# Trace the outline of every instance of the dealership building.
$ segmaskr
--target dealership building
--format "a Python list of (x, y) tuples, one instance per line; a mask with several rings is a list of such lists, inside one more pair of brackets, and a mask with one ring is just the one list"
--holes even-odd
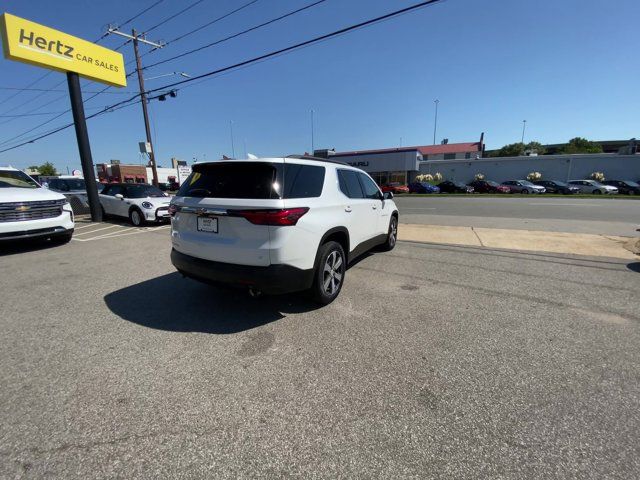
[(482, 157), (483, 142), (462, 143), (392, 148), (388, 149), (367, 150), (344, 152), (336, 152), (332, 150), (317, 150), (313, 152), (315, 156), (332, 158), (360, 168), (368, 172), (377, 183), (381, 185), (390, 182), (396, 182), (407, 183), (412, 181), (418, 174), (422, 172), (421, 165), (430, 161), (473, 160)]
[(603, 172), (607, 179), (640, 181), (640, 154), (629, 153), (628, 149), (621, 148), (618, 153), (576, 154), (557, 154), (537, 156), (502, 157), (483, 157), (484, 144), (480, 142), (407, 147), (387, 149), (338, 152), (331, 150), (315, 150), (314, 155), (339, 160), (362, 169), (370, 174), (379, 185), (390, 182), (411, 183), (418, 174), (432, 174), (439, 173), (446, 179), (468, 183), (473, 180), (476, 174), (483, 174), (487, 179), (502, 182), (506, 180), (523, 179), (531, 172), (540, 172), (544, 178), (563, 181), (589, 178), (593, 172)]

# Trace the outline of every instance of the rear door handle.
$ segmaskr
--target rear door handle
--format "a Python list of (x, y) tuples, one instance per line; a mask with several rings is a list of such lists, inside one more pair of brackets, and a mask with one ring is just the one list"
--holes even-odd
[(345, 212), (352, 212), (352, 208), (350, 206), (346, 206), (348, 207), (345, 207)]

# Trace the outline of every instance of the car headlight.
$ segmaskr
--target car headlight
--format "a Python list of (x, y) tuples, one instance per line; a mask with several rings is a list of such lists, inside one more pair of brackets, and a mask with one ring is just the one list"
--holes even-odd
[(144, 201), (146, 202), (142, 202), (141, 205), (142, 207), (148, 209), (152, 209), (153, 207), (153, 206), (150, 202)]

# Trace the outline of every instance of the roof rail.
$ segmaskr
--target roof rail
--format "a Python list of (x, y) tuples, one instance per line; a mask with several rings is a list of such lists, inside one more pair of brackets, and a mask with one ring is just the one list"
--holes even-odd
[(311, 160), (318, 161), (337, 164), (346, 165), (348, 166), (348, 163), (338, 160), (331, 159), (327, 158), (317, 157), (309, 155), (300, 155), (292, 154), (294, 155), (289, 155), (284, 158), (288, 158), (296, 159)]

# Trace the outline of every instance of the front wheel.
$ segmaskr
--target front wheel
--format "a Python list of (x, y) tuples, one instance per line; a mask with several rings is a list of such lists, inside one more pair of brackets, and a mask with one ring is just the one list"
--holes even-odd
[(596, 195), (601, 195), (602, 193), (602, 191), (598, 189), (597, 189), (592, 192), (592, 193)]
[(524, 189), (520, 192), (523, 194), (529, 194), (529, 190), (528, 189)]
[(319, 258), (318, 265), (316, 269), (314, 281), (311, 289), (311, 293), (315, 301), (323, 305), (329, 304), (338, 296), (343, 284), (346, 271), (346, 259), (344, 251), (342, 247), (338, 242), (330, 241), (320, 246)]
[(140, 211), (136, 209), (132, 209), (129, 214), (129, 219), (132, 225), (136, 226), (136, 227), (140, 226), (144, 223), (144, 219)]

